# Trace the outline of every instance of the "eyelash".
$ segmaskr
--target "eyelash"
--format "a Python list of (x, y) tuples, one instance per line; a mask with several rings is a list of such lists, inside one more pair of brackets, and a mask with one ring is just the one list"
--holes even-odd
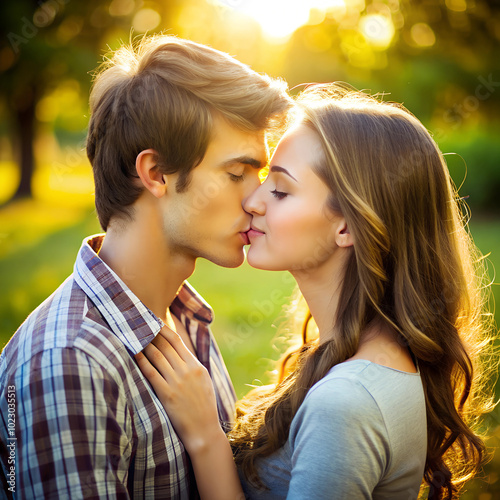
[(228, 173), (230, 177), (231, 181), (236, 182), (240, 182), (244, 180), (244, 174), (240, 175), (236, 175), (228, 172)]
[(279, 200), (281, 200), (285, 198), (288, 194), (283, 192), (277, 191), (275, 188), (271, 193), (273, 196)]

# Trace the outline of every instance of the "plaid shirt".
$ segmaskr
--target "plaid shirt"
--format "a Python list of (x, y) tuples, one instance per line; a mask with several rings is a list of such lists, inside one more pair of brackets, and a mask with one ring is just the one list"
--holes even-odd
[[(73, 274), (29, 316), (4, 349), (0, 358), (0, 423), (1, 489), (9, 490), (15, 480), (15, 498), (53, 499), (102, 498), (196, 498), (198, 494), (188, 457), (171, 424), (163, 407), (132, 357), (153, 340), (164, 325), (97, 255), (103, 235), (84, 241), (77, 258)], [(227, 425), (233, 419), (235, 394), (217, 345), (209, 329), (213, 316), (210, 307), (185, 283), (172, 304), (171, 311), (183, 323), (196, 349), (198, 358), (209, 370), (215, 387), (221, 423)], [(7, 494), (0, 490), (0, 499)], [(15, 476), (10, 470), (15, 464)]]

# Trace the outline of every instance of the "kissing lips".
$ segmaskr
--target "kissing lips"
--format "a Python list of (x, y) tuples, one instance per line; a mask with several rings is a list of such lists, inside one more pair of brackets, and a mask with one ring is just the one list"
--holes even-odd
[(246, 232), (241, 232), (239, 233), (241, 236), (243, 240), (244, 245), (249, 245), (250, 243), (248, 235), (248, 231), (244, 231)]
[(265, 233), (262, 231), (252, 226), (251, 227), (247, 234), (249, 238), (249, 239), (264, 235)]

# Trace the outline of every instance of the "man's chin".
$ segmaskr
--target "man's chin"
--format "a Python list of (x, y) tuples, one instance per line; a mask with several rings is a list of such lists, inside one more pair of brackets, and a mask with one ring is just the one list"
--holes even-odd
[(236, 268), (242, 265), (245, 260), (245, 255), (243, 247), (239, 253), (221, 255), (206, 257), (205, 258), (215, 264), (221, 267), (230, 268)]

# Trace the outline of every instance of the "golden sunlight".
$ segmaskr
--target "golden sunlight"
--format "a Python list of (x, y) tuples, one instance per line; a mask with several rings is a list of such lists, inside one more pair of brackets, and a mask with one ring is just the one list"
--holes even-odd
[(246, 0), (219, 0), (219, 2), (233, 9), (254, 19), (261, 27), (264, 33), (270, 40), (285, 41), (295, 30), (309, 22), (312, 8), (317, 12), (324, 13), (332, 9), (345, 8), (345, 0), (302, 0), (291, 5), (290, 0)]
[(370, 14), (361, 18), (359, 27), (366, 40), (373, 46), (380, 49), (385, 49), (390, 45), (395, 33), (395, 29), (390, 17), (379, 14)]

